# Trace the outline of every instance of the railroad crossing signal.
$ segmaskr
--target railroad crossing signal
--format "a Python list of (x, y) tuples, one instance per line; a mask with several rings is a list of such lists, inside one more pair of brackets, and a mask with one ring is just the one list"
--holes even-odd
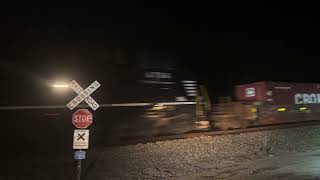
[(100, 107), (99, 106), (99, 105), (90, 95), (101, 86), (99, 82), (97, 81), (95, 81), (84, 90), (83, 89), (75, 80), (74, 80), (69, 83), (69, 84), (72, 89), (79, 95), (77, 96), (67, 104), (67, 107), (71, 110), (72, 110), (80, 104), (83, 100), (94, 110), (95, 110)]
[[(85, 151), (81, 151), (81, 150), (90, 148), (89, 147), (89, 130), (87, 129), (83, 129), (89, 127), (92, 122), (93, 117), (91, 113), (86, 109), (78, 109), (72, 116), (72, 122), (78, 129), (74, 130), (73, 145), (73, 149), (76, 149), (80, 151), (75, 151), (74, 157), (77, 161), (76, 170), (76, 180), (80, 180), (81, 178), (81, 160), (86, 158), (85, 157)], [(78, 95), (66, 105), (71, 110), (72, 110), (78, 106), (78, 105), (85, 100), (85, 102), (95, 111), (98, 107), (99, 109), (99, 105), (90, 95), (101, 86), (99, 82), (95, 81), (84, 90), (83, 89), (75, 80), (74, 80), (69, 83), (69, 85)]]

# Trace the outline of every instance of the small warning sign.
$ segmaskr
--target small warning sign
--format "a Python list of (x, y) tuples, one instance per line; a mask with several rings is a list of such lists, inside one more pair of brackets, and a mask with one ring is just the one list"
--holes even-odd
[(74, 130), (73, 147), (73, 149), (88, 149), (89, 147), (89, 130), (87, 129), (78, 129)]

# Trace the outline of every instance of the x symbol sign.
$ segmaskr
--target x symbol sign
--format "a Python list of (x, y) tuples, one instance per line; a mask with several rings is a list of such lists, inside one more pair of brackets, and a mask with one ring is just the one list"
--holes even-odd
[(94, 81), (91, 85), (84, 90), (83, 89), (75, 80), (71, 81), (69, 84), (69, 86), (79, 95), (76, 97), (67, 104), (68, 108), (71, 110), (72, 110), (77, 106), (84, 100), (93, 110), (96, 110), (98, 107), (99, 109), (99, 104), (89, 95), (91, 94), (97, 89), (101, 86), (99, 82), (98, 81)]
[(84, 133), (80, 134), (78, 134), (78, 136), (77, 140), (81, 140), (79, 139), (85, 140), (84, 135), (86, 134)]

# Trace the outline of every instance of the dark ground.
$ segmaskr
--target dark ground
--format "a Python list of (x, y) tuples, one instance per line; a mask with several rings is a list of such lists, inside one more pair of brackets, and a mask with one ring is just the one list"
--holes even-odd
[[(2, 116), (6, 118), (2, 125), (1, 137), (4, 137), (1, 150), (1, 165), (0, 179), (31, 179), (35, 180), (38, 178), (42, 180), (45, 176), (48, 179), (71, 179), (74, 174), (75, 161), (73, 159), (72, 141), (74, 128), (71, 122), (72, 111), (65, 109), (52, 109), (50, 110), (2, 110)], [(99, 154), (99, 148), (117, 144), (124, 140), (154, 136), (161, 134), (181, 133), (192, 130), (194, 124), (192, 116), (182, 113), (188, 111), (193, 111), (193, 105), (188, 105), (171, 111), (158, 112), (150, 110), (153, 107), (133, 107), (101, 108), (94, 113), (94, 122), (90, 127), (90, 147), (87, 153), (88, 157), (83, 163), (83, 176), (86, 176), (87, 169), (91, 167)], [(47, 113), (57, 113), (60, 115), (54, 116), (48, 116)], [(150, 117), (146, 114), (152, 112)]]

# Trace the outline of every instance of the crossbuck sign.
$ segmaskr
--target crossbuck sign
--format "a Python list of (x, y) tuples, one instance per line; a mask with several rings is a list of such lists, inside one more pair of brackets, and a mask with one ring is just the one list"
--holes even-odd
[(80, 104), (83, 100), (94, 110), (95, 110), (100, 107), (99, 106), (99, 105), (90, 95), (101, 86), (99, 82), (97, 81), (95, 81), (84, 90), (83, 89), (75, 80), (71, 81), (69, 84), (69, 86), (79, 95), (77, 96), (67, 104), (67, 107), (71, 110), (72, 110)]

